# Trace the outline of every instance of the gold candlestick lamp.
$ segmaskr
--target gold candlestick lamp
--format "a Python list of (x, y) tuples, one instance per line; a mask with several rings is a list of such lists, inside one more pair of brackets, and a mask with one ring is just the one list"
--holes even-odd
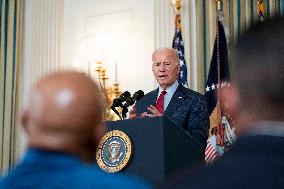
[[(105, 118), (107, 120), (120, 120), (120, 119), (110, 108), (114, 99), (119, 97), (121, 93), (119, 85), (119, 83), (117, 83), (117, 81), (113, 84), (109, 86), (107, 84), (107, 80), (109, 79), (106, 74), (107, 71), (103, 65), (103, 63), (99, 61), (97, 62), (96, 63), (96, 67), (97, 67), (95, 71), (97, 72), (98, 80), (100, 84), (102, 91), (103, 92), (106, 99), (107, 104), (107, 108)], [(118, 108), (118, 110), (121, 114), (121, 108)]]

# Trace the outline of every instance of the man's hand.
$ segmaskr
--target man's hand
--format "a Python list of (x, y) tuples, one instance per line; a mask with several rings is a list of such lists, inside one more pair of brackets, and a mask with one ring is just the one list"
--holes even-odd
[[(152, 113), (149, 113), (145, 112), (141, 114), (139, 118), (148, 117), (152, 117), (163, 116), (163, 114), (158, 111), (155, 106), (151, 105), (148, 108), (147, 106), (147, 110), (151, 112)], [(133, 106), (129, 112), (129, 119), (132, 119), (137, 118), (136, 106)]]
[[(147, 114), (143, 115), (147, 117), (152, 117), (163, 116), (163, 114), (158, 111), (155, 106), (151, 105), (146, 109), (152, 113), (153, 114), (149, 114), (145, 112)], [(143, 114), (145, 113), (141, 114), (141, 117)]]
[(133, 119), (138, 117), (137, 116), (136, 105), (135, 105), (130, 109), (129, 114), (129, 119)]

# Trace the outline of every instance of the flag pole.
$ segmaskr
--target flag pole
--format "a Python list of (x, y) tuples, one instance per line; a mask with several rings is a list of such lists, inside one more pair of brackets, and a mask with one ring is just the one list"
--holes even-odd
[(175, 27), (179, 29), (181, 31), (182, 31), (181, 28), (181, 24), (180, 11), (182, 7), (181, 6), (181, 0), (172, 0), (172, 6), (174, 6), (175, 14), (176, 14), (175, 19)]
[(217, 9), (216, 7), (217, 11), (221, 11), (221, 0), (216, 0), (217, 6), (216, 4)]
[(224, 129), (222, 123), (222, 109), (220, 103), (220, 90), (221, 86), (220, 71), (220, 47), (219, 28), (219, 16), (220, 12), (222, 12), (221, 0), (216, 0), (216, 38), (217, 56), (217, 78), (217, 115), (218, 123), (217, 128), (217, 132), (219, 136), (219, 140), (216, 143), (222, 146), (224, 145)]
[[(220, 0), (216, 0), (217, 5), (216, 8), (216, 36), (217, 52), (217, 74), (218, 76), (217, 85), (220, 85), (220, 53), (219, 36), (219, 16), (218, 12), (221, 12), (221, 2)], [(217, 113), (217, 117), (219, 120), (219, 126), (221, 123), (221, 113), (220, 98), (220, 89), (218, 86), (217, 91), (217, 107), (218, 105)]]
[(176, 15), (175, 16), (175, 31), (173, 40), (172, 44), (172, 48), (176, 50), (178, 55), (179, 60), (180, 70), (178, 80), (179, 83), (186, 87), (188, 87), (187, 76), (187, 70), (185, 56), (184, 49), (184, 45), (182, 37), (182, 31), (181, 20), (180, 11), (182, 6), (181, 5), (181, 0), (172, 0), (172, 6), (174, 6)]

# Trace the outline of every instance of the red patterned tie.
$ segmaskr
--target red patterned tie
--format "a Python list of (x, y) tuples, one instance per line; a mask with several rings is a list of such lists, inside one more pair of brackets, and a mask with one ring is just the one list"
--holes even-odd
[(157, 102), (156, 103), (156, 107), (159, 112), (162, 113), (164, 112), (164, 97), (167, 92), (164, 90), (164, 92), (163, 90), (158, 98)]

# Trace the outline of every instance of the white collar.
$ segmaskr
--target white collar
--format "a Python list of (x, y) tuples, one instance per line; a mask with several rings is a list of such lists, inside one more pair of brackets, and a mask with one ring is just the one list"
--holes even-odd
[[(166, 91), (169, 96), (172, 96), (178, 87), (179, 85), (178, 81), (175, 81), (175, 83), (169, 87), (168, 88), (167, 87), (165, 91)], [(163, 90), (164, 92), (164, 89), (159, 86), (159, 90), (158, 97), (159, 95)]]
[(278, 121), (264, 120), (262, 121), (261, 121), (254, 123), (252, 129), (249, 130), (247, 134), (247, 135), (251, 136), (256, 135), (266, 135), (271, 136), (284, 137), (284, 122), (282, 121)]

